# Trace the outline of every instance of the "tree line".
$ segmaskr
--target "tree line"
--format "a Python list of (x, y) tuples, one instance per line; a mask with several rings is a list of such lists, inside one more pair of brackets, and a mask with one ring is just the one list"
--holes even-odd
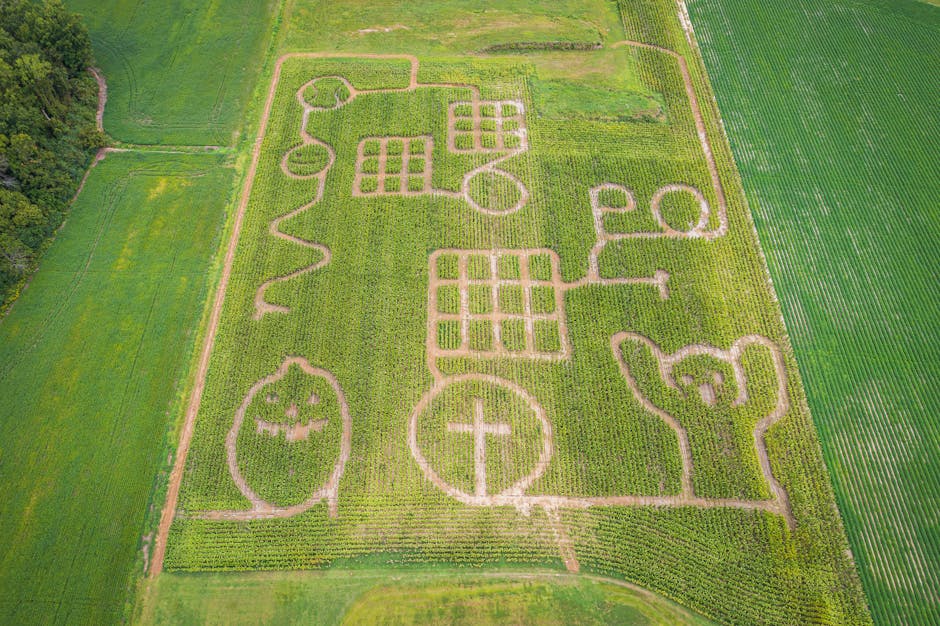
[(60, 0), (0, 0), (0, 311), (14, 300), (55, 230), (63, 221), (71, 199), (94, 151), (104, 145), (105, 137), (96, 128), (97, 84), (86, 70), (94, 62), (88, 33), (79, 16), (66, 10)]

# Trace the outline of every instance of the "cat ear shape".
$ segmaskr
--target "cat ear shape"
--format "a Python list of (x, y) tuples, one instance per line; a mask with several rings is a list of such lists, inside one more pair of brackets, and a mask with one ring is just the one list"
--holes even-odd
[(671, 354), (665, 352), (651, 339), (635, 333), (623, 332), (612, 336), (611, 346), (621, 372), (636, 399), (644, 409), (657, 416), (676, 433), (682, 460), (682, 495), (690, 499), (747, 500), (773, 500), (780, 512), (792, 523), (786, 493), (772, 474), (765, 441), (765, 431), (789, 411), (786, 374), (782, 354), (777, 346), (764, 337), (751, 335), (740, 338), (727, 350), (701, 344), (683, 346)]

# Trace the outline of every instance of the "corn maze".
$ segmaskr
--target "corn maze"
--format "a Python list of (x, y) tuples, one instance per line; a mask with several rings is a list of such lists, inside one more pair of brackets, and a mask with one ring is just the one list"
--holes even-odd
[[(813, 484), (820, 461), (795, 370), (746, 211), (712, 109), (700, 107), (695, 79), (682, 54), (663, 48), (624, 41), (607, 52), (662, 94), (666, 121), (565, 120), (540, 116), (528, 80), (539, 68), (537, 58), (420, 59), (405, 55), (291, 54), (278, 61), (210, 325), (151, 568), (177, 570), (318, 568), (374, 557), (399, 567), (421, 562), (544, 565), (602, 572), (642, 583), (713, 616), (741, 615), (735, 599), (718, 595), (712, 577), (735, 576), (746, 593), (762, 598), (745, 616), (755, 618), (771, 604), (779, 617), (807, 617), (830, 590), (833, 560), (845, 557), (818, 529), (819, 509), (831, 505)], [(852, 608), (839, 596), (828, 609), (835, 617)], [(656, 573), (667, 551), (672, 574)]]

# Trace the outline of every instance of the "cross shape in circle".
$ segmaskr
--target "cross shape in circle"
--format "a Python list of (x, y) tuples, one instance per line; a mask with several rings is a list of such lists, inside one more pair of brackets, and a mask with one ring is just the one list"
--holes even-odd
[(484, 401), (480, 398), (475, 398), (473, 424), (461, 423), (447, 423), (447, 431), (457, 433), (472, 433), (474, 437), (475, 485), (475, 496), (482, 497), (487, 496), (486, 487), (486, 468), (485, 447), (487, 434), (505, 436), (511, 435), (511, 428), (509, 424), (503, 423), (485, 423), (484, 408)]

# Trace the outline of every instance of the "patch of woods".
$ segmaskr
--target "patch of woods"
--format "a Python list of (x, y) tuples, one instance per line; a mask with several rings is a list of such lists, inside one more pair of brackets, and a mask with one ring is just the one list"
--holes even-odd
[(39, 3), (28, 0), (0, 0), (0, 311), (13, 301), (56, 228), (62, 223), (71, 199), (93, 153), (105, 143), (105, 136), (96, 129), (97, 83), (86, 70), (93, 61), (90, 38), (78, 15), (68, 12), (59, 0), (49, 0)]

